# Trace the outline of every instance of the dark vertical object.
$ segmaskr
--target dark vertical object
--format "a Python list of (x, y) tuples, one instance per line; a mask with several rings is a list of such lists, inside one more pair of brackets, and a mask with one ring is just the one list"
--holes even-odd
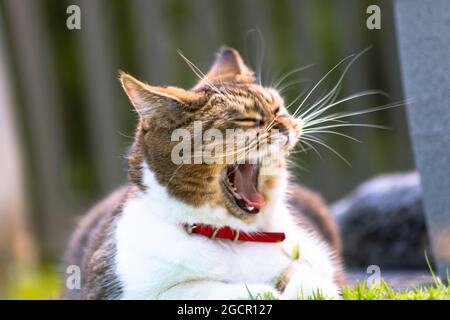
[(152, 84), (167, 85), (169, 80), (173, 80), (174, 73), (169, 58), (173, 56), (170, 51), (175, 51), (176, 48), (170, 46), (170, 39), (167, 28), (167, 20), (163, 14), (161, 1), (151, 0), (134, 0), (130, 2), (133, 17), (134, 29), (137, 46), (137, 54), (139, 62), (145, 73), (146, 81)]
[(266, 67), (275, 65), (275, 58), (274, 60), (275, 51), (273, 46), (274, 40), (272, 20), (267, 1), (247, 0), (243, 1), (239, 1), (239, 5), (238, 7), (240, 11), (238, 15), (243, 29), (242, 35), (247, 36), (243, 38), (245, 46), (249, 45), (250, 53), (244, 52), (244, 55), (250, 54), (250, 59), (246, 62), (253, 68), (257, 76), (263, 85), (269, 84), (271, 80)]
[[(335, 141), (343, 142), (346, 147), (344, 155), (352, 164), (351, 168), (345, 167), (341, 170), (332, 170), (331, 175), (335, 175), (336, 179), (345, 190), (351, 188), (363, 179), (370, 177), (373, 173), (370, 165), (371, 149), (375, 149), (375, 145), (377, 141), (375, 137), (378, 132), (372, 129), (356, 127), (354, 128), (348, 128), (350, 137), (351, 135), (364, 143), (360, 144), (338, 137), (333, 137)], [(341, 30), (340, 37), (341, 46), (342, 46), (338, 60), (345, 56), (352, 54), (357, 54), (369, 46), (365, 43), (366, 33), (366, 22), (365, 7), (361, 1), (347, 0), (339, 1), (338, 10)], [(373, 82), (373, 74), (369, 65), (370, 61), (370, 56), (373, 52), (371, 50), (359, 58), (352, 66), (345, 77), (342, 85), (344, 94), (339, 95), (342, 97), (366, 90), (376, 88)], [(352, 111), (364, 109), (375, 106), (375, 96), (371, 95), (362, 98), (358, 98), (336, 106), (336, 110), (342, 110), (346, 107)], [(374, 115), (370, 113), (362, 117), (348, 118), (349, 121), (354, 122), (375, 123)], [(336, 172), (342, 171), (338, 176)], [(335, 23), (339, 24), (339, 20)], [(340, 189), (335, 187), (336, 190)]]
[(450, 3), (446, 0), (435, 0), (432, 4), (428, 1), (416, 0), (397, 0), (395, 4), (395, 13), (403, 81), (406, 96), (414, 101), (408, 105), (407, 111), (416, 163), (420, 173), (427, 221), (435, 258), (441, 274), (445, 276), (445, 272), (450, 266), (450, 132), (449, 128), (450, 120), (450, 19)]
[[(311, 64), (315, 64), (313, 67), (302, 71), (292, 76), (290, 79), (307, 79), (311, 82), (304, 85), (301, 90), (308, 88), (310, 90), (323, 74), (321, 75), (318, 69), (319, 60), (318, 53), (318, 47), (316, 39), (314, 37), (311, 17), (315, 8), (313, 2), (309, 0), (290, 0), (288, 8), (289, 10), (289, 17), (293, 23), (293, 29), (291, 35), (295, 47), (297, 59), (296, 64), (293, 69)], [(315, 183), (315, 181), (327, 181), (327, 186), (333, 184), (333, 181), (329, 183), (329, 175), (325, 173), (323, 169), (324, 163), (311, 149), (308, 156), (304, 153), (299, 153), (294, 161), (298, 162), (302, 161), (306, 157), (314, 160), (308, 162), (306, 174), (303, 169), (298, 170), (298, 178), (301, 178), (301, 182), (317, 188), (319, 183)], [(308, 92), (306, 92), (299, 101), (290, 107), (290, 112), (293, 113), (297, 108)], [(326, 187), (320, 188), (321, 192), (326, 193)], [(303, 106), (303, 111), (307, 109)]]
[[(219, 36), (218, 22), (220, 21), (217, 10), (217, 3), (207, 0), (196, 0), (194, 3), (194, 12), (196, 23), (194, 31), (197, 35), (195, 44), (198, 48), (199, 55), (196, 59), (200, 62), (207, 68), (207, 66), (214, 58), (213, 54), (218, 50), (220, 45), (227, 45), (219, 42), (222, 41), (223, 37)], [(204, 70), (206, 73), (207, 69)]]
[[(394, 2), (388, 1), (381, 7), (382, 13), (381, 12), (382, 28), (379, 34), (381, 38), (383, 47), (380, 49), (381, 54), (380, 58), (382, 66), (383, 79), (392, 101), (400, 101), (404, 98), (401, 84), (399, 64), (397, 52), (397, 40), (394, 33), (390, 30), (395, 30), (393, 6)], [(402, 107), (395, 111), (386, 111), (391, 120), (394, 133), (392, 137), (394, 143), (393, 148), (397, 151), (392, 158), (394, 168), (412, 167), (412, 155), (410, 141), (408, 135), (408, 129), (406, 125), (406, 115), (405, 108)]]
[(77, 31), (79, 35), (82, 63), (83, 82), (87, 103), (88, 124), (92, 141), (92, 153), (94, 157), (95, 170), (98, 174), (99, 183), (102, 194), (117, 186), (123, 179), (121, 172), (124, 149), (121, 143), (120, 136), (122, 114), (128, 110), (126, 106), (119, 106), (117, 97), (121, 92), (120, 86), (117, 79), (119, 66), (115, 64), (115, 52), (113, 44), (112, 25), (103, 12), (109, 3), (102, 1), (97, 1), (81, 0), (77, 2), (81, 7), (82, 25), (81, 30)]
[[(293, 23), (293, 29), (291, 33), (292, 39), (295, 45), (297, 53), (299, 66), (306, 65), (313, 63), (318, 63), (318, 52), (315, 40), (312, 27), (311, 14), (314, 9), (312, 0), (306, 1), (290, 0), (288, 10), (289, 19), (291, 19)], [(319, 73), (316, 68), (310, 68), (310, 69), (302, 71), (298, 77), (305, 77), (305, 75), (313, 80), (319, 76)]]

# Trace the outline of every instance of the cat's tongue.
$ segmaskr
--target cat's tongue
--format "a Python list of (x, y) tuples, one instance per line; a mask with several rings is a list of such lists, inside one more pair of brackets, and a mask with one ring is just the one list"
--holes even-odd
[(237, 193), (241, 196), (243, 201), (245, 201), (247, 206), (253, 207), (257, 209), (261, 209), (264, 205), (264, 197), (257, 191), (256, 187), (257, 177), (257, 173), (256, 166), (251, 164), (241, 164), (237, 166), (236, 171), (234, 175), (234, 184)]

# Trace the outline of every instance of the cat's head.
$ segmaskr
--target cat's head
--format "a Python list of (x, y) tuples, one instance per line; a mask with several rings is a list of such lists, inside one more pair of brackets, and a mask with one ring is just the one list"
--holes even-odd
[(253, 220), (271, 201), (272, 190), (277, 186), (277, 179), (286, 179), (284, 174), (287, 154), (299, 138), (302, 130), (299, 121), (290, 116), (279, 93), (274, 88), (266, 88), (255, 83), (253, 72), (245, 65), (237, 50), (225, 48), (219, 52), (211, 69), (194, 88), (187, 90), (175, 87), (157, 87), (148, 85), (139, 81), (127, 74), (121, 74), (121, 82), (124, 89), (138, 113), (140, 118), (133, 147), (129, 157), (129, 172), (131, 181), (143, 188), (147, 187), (142, 182), (142, 163), (146, 164), (153, 172), (158, 182), (166, 188), (171, 196), (194, 206), (224, 207), (230, 213), (244, 220)]

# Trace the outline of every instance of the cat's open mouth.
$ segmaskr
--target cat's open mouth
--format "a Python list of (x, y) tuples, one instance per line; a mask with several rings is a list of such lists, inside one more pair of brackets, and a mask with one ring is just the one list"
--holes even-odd
[(242, 210), (248, 213), (254, 214), (258, 213), (265, 203), (264, 197), (258, 190), (258, 181), (260, 168), (260, 164), (255, 164), (246, 163), (242, 164), (228, 165), (224, 171), (222, 179), (225, 192), (234, 203), (237, 206)]

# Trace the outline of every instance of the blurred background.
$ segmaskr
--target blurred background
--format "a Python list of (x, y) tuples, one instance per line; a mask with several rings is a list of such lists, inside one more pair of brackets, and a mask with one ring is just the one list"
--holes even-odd
[[(313, 63), (313, 67), (287, 77), (280, 86), (288, 104), (303, 90), (310, 87), (343, 58), (372, 46), (351, 68), (343, 83), (342, 96), (368, 89), (380, 89), (388, 93), (391, 98), (372, 96), (338, 106), (339, 111), (359, 110), (403, 99), (398, 62), (398, 53), (390, 1), (332, 0), (222, 1), (192, 0), (143, 1), (103, 0), (65, 1), (55, 0), (0, 0), (0, 298), (50, 298), (56, 296), (59, 288), (58, 267), (66, 242), (80, 215), (97, 200), (126, 181), (124, 156), (131, 142), (137, 118), (117, 80), (119, 68), (153, 85), (174, 85), (189, 88), (198, 80), (177, 53), (178, 48), (204, 72), (208, 69), (218, 48), (223, 45), (233, 46), (240, 51), (248, 64), (260, 72), (264, 84), (271, 84), (293, 69)], [(381, 173), (414, 169), (404, 107), (355, 117), (354, 122), (384, 125), (392, 129), (352, 128), (340, 131), (363, 141), (359, 144), (337, 136), (327, 136), (327, 143), (351, 163), (351, 167), (325, 148), (318, 147), (321, 157), (314, 152), (295, 153), (293, 171), (296, 180), (319, 191), (330, 204), (345, 195), (359, 183)], [(366, 29), (366, 7), (375, 3), (381, 8), (382, 30)], [(81, 30), (70, 30), (66, 27), (67, 7), (76, 3), (81, 9)], [(316, 92), (322, 94), (333, 87), (343, 69), (331, 75)]]

